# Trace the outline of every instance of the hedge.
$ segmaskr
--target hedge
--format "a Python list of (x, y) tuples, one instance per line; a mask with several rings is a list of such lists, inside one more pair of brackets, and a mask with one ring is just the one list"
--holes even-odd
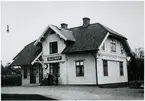
[(2, 75), (1, 78), (1, 86), (21, 86), (21, 81), (22, 83), (21, 76), (20, 74), (16, 74), (14, 75)]

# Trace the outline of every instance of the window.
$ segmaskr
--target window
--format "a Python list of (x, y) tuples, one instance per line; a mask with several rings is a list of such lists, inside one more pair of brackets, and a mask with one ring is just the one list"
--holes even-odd
[(105, 50), (105, 43), (103, 43), (102, 50)]
[(123, 50), (124, 52), (123, 47), (123, 46), (121, 46), (121, 54), (123, 54)]
[(50, 54), (55, 53), (59, 52), (58, 51), (58, 49), (57, 42), (50, 42), (49, 46), (50, 45), (49, 49), (50, 47)]
[(111, 52), (116, 52), (116, 41), (115, 40), (111, 40)]
[(123, 68), (123, 62), (119, 62), (120, 72), (120, 76), (123, 76), (124, 75)]
[(24, 67), (24, 78), (27, 78), (27, 69), (28, 68)]
[(104, 76), (108, 76), (108, 64), (107, 60), (103, 60), (103, 72)]
[(84, 61), (82, 60), (78, 61), (76, 61), (76, 76), (84, 76)]

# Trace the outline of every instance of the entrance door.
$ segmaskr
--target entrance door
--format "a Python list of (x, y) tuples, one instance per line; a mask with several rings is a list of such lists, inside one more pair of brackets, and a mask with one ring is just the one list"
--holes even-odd
[(39, 66), (39, 83), (41, 83), (43, 78), (43, 70), (42, 66)]
[(58, 77), (59, 77), (60, 73), (59, 75), (59, 63), (51, 63), (50, 66), (50, 73), (55, 76)]
[(30, 70), (30, 83), (36, 83), (36, 68), (35, 67), (31, 67)]

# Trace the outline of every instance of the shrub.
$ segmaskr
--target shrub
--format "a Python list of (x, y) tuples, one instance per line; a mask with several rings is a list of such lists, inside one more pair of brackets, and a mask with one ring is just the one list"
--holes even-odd
[(2, 75), (1, 78), (1, 86), (21, 86), (21, 81), (22, 83), (21, 79), (21, 75), (17, 74), (13, 75)]

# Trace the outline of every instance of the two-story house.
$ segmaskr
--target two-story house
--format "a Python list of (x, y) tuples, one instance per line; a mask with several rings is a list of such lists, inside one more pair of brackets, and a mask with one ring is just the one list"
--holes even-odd
[(67, 27), (68, 24), (62, 23), (60, 28), (54, 25), (49, 25), (39, 38), (33, 42), (27, 45), (13, 60), (11, 66), (21, 66), (22, 80), (22, 85), (33, 84), (39, 84), (47, 73), (51, 73), (51, 74), (59, 77), (58, 82), (59, 84), (76, 85), (99, 85), (103, 84), (122, 83), (128, 82), (127, 65), (127, 56), (131, 51), (126, 38), (120, 34), (103, 25), (99, 23), (90, 24), (90, 19), (86, 17), (83, 20), (83, 25), (78, 27), (70, 28)]

